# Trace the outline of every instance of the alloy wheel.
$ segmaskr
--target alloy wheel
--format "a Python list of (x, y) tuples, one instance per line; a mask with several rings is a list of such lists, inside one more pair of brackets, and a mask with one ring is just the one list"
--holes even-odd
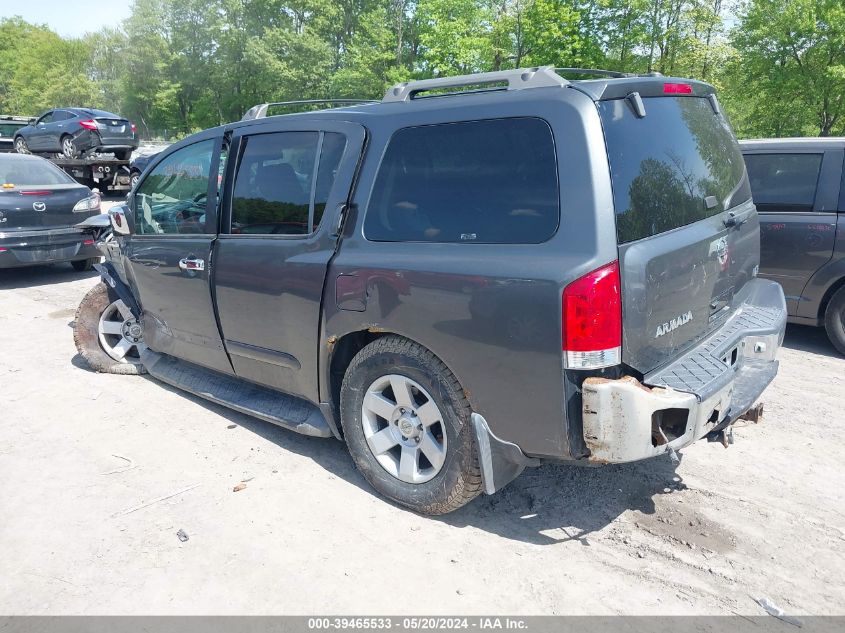
[(364, 435), (369, 448), (378, 462), (390, 475), (406, 483), (418, 484), (428, 482), (439, 473), (445, 463), (447, 451), (447, 438), (441, 412), (431, 395), (417, 382), (405, 376), (392, 374), (380, 377), (372, 383), (365, 393), (362, 408), (362, 420)]
[(108, 305), (100, 317), (98, 327), (99, 341), (104, 351), (113, 359), (119, 362), (136, 364), (140, 363), (140, 355), (146, 348), (143, 338), (143, 330), (140, 323), (131, 312), (123, 300), (119, 299)]

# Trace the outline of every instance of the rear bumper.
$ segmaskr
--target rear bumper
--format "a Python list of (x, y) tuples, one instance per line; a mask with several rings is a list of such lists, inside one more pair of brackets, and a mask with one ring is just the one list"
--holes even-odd
[(782, 288), (774, 282), (756, 279), (743, 287), (743, 296), (733, 313), (720, 328), (699, 344), (671, 363), (644, 377), (642, 382), (630, 376), (615, 380), (588, 378), (583, 385), (583, 425), (585, 442), (590, 451), (589, 461), (600, 463), (632, 462), (661, 454), (670, 449), (680, 449), (703, 437), (716, 428), (733, 422), (748, 411), (777, 373), (778, 363), (775, 356), (783, 341), (787, 316)]
[(51, 229), (0, 233), (0, 269), (55, 263), (100, 257), (102, 255), (94, 244), (86, 245), (84, 241), (92, 239), (90, 235), (81, 232), (77, 229), (69, 228), (65, 229)]

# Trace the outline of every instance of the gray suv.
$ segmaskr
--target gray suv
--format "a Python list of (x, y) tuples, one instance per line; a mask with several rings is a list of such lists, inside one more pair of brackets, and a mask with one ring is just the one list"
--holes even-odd
[(105, 371), (146, 371), (162, 381), (301, 433), (345, 440), (360, 472), (382, 495), (423, 513), (445, 513), (507, 484), (525, 468), (548, 461), (590, 465), (639, 460), (673, 452), (705, 436), (716, 437), (747, 411), (774, 377), (786, 319), (783, 291), (776, 283), (758, 278), (759, 225), (738, 146), (710, 85), (685, 79), (613, 75), (571, 82), (549, 67), (410, 82), (392, 87), (380, 103), (244, 121), (198, 133), (160, 153), (145, 171), (125, 206), (111, 213), (117, 242), (101, 271), (105, 280), (82, 301), (76, 323), (77, 347), (95, 368)]
[(784, 288), (790, 322), (814, 326), (824, 326), (831, 341), (840, 353), (845, 354), (845, 239), (845, 138), (782, 138), (739, 142), (747, 165), (752, 194), (760, 215), (761, 231), (761, 276), (779, 282)]

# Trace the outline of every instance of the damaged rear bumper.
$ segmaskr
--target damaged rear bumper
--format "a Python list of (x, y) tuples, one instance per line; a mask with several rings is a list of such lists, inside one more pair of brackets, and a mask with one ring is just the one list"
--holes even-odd
[(587, 378), (582, 386), (584, 440), (590, 451), (589, 461), (600, 463), (631, 462), (662, 454), (671, 448), (677, 450), (734, 421), (748, 411), (777, 373), (776, 353), (783, 341), (787, 315), (782, 289), (775, 283), (757, 279), (748, 283), (749, 291), (740, 305), (721, 327), (694, 348), (668, 365), (644, 377), (642, 382), (630, 376), (619, 379)]

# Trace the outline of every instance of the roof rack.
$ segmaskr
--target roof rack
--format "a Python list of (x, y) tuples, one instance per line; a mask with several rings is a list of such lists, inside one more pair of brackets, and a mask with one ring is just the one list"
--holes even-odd
[(452, 88), (490, 84), (508, 83), (507, 90), (515, 90), (553, 86), (563, 87), (571, 83), (557, 74), (552, 66), (541, 66), (543, 67), (526, 68), (420, 80), (396, 84), (388, 90), (381, 102), (406, 102), (412, 100), (418, 93), (446, 88)]
[(261, 118), (266, 118), (269, 107), (278, 107), (319, 104), (346, 105), (356, 105), (378, 102), (374, 100), (354, 99), (312, 99), (310, 100), (299, 100), (280, 102), (272, 102), (255, 105), (246, 112), (241, 120), (243, 121)]

